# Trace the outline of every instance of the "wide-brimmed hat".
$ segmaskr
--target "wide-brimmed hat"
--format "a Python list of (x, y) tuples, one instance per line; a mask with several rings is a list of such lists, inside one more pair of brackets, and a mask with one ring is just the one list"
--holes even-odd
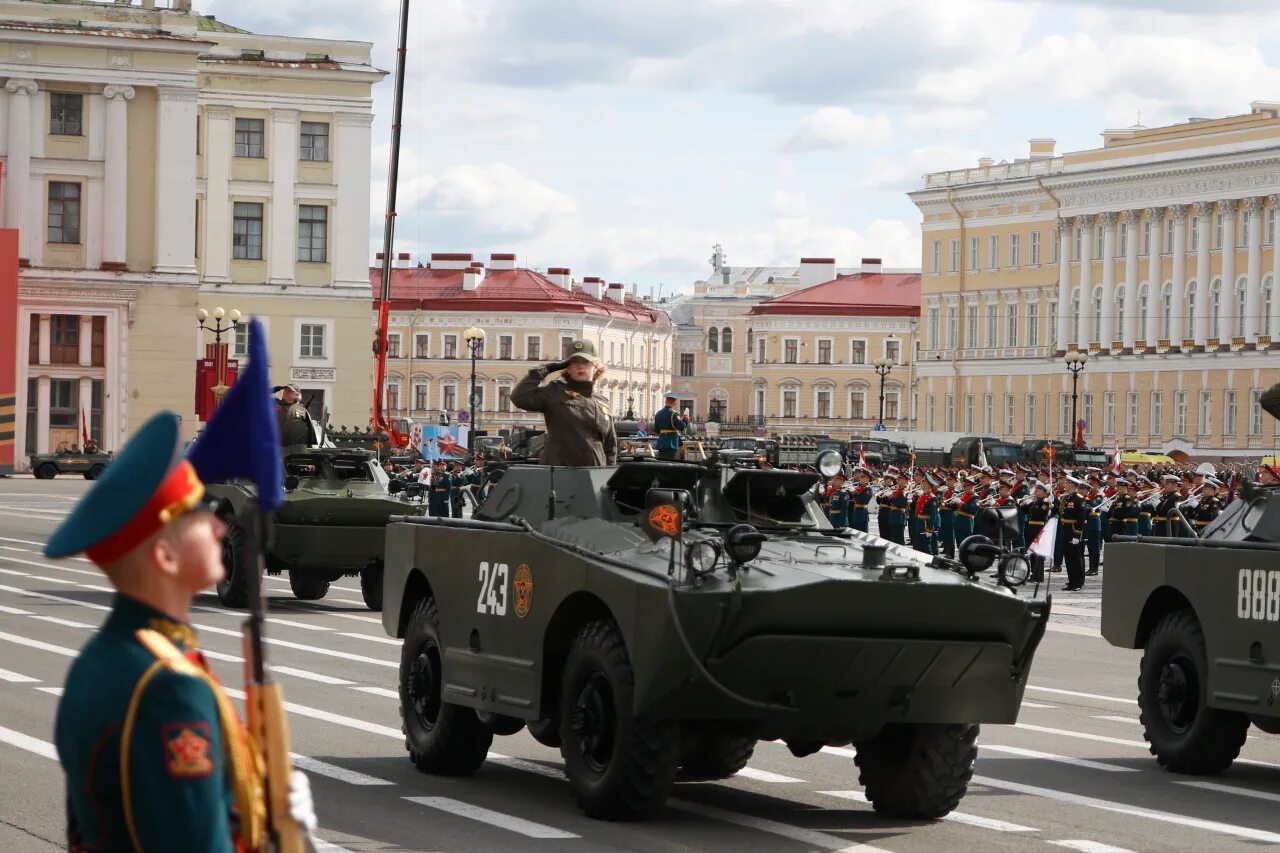
[(597, 355), (594, 342), (583, 339), (576, 339), (571, 342), (565, 359), (570, 361), (577, 358), (584, 359), (598, 365), (603, 364)]

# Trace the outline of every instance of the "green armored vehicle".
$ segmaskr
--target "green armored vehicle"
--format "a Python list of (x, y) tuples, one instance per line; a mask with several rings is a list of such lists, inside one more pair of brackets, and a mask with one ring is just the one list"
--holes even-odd
[[(275, 514), (266, 553), (267, 573), (276, 575), (287, 571), (292, 592), (300, 601), (324, 598), (330, 583), (344, 576), (359, 576), (363, 601), (372, 611), (381, 609), (383, 582), (382, 560), (384, 529), (391, 516), (410, 516), (426, 512), (421, 489), (416, 483), (407, 489), (402, 481), (391, 481), (371, 451), (357, 448), (292, 446), (284, 450), (286, 498)], [(223, 500), (223, 516), (229, 527), (222, 550), (226, 573), (216, 590), (222, 603), (233, 608), (247, 605), (247, 578), (243, 555), (244, 532), (237, 520), (254, 504), (253, 486), (235, 482), (208, 486), (208, 493)]]
[[(677, 775), (703, 779), (730, 777), (746, 766), (758, 740), (780, 739), (799, 757), (832, 745), (855, 744), (861, 781), (877, 812), (902, 817), (937, 818), (951, 811), (964, 795), (973, 772), (979, 723), (1015, 722), (1033, 658), (1049, 617), (1048, 598), (1016, 594), (1031, 569), (1025, 555), (976, 536), (964, 549), (967, 569), (852, 530), (833, 530), (814, 502), (816, 488), (840, 468), (833, 452), (816, 473), (705, 463), (640, 460), (602, 468), (560, 468), (514, 464), (503, 472), (472, 519), (398, 518), (387, 527), (383, 622), (387, 635), (403, 639), (399, 692), (408, 753), (420, 771), (467, 775), (482, 765), (494, 737), (528, 729), (541, 743), (560, 748), (577, 801), (592, 818), (623, 819), (645, 816), (663, 804)], [(998, 578), (975, 573), (999, 562)]]
[[(1250, 723), (1271, 734), (1280, 734), (1280, 489), (1243, 484), (1240, 494), (1198, 538), (1137, 537), (1108, 545), (1102, 602), (1102, 635), (1114, 646), (1144, 650), (1138, 677), (1138, 699), (1145, 736), (1159, 763), (1174, 772), (1198, 775), (1220, 773), (1233, 763), (1245, 742)], [(1280, 385), (1262, 395), (1263, 408), (1280, 418)]]
[(87, 480), (96, 480), (105, 470), (112, 460), (113, 453), (99, 451), (91, 447), (83, 451), (77, 447), (69, 446), (64, 443), (55, 452), (29, 455), (30, 470), (37, 479), (51, 479), (60, 474), (81, 474)]

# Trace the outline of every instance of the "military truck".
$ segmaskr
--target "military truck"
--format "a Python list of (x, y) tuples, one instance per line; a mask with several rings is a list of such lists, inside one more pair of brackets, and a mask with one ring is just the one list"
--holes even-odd
[[(1198, 538), (1124, 537), (1107, 545), (1107, 571), (1103, 577), (1102, 634), (1113, 646), (1143, 650), (1138, 679), (1138, 702), (1145, 737), (1159, 764), (1176, 773), (1202, 775), (1219, 773), (1233, 764), (1245, 742), (1250, 723), (1271, 734), (1280, 734), (1280, 490), (1243, 484), (1240, 494)], [(1279, 384), (1261, 395), (1263, 408), (1280, 419), (1280, 388)]]
[[(390, 517), (419, 515), (427, 511), (423, 501), (401, 496), (405, 483), (390, 480), (372, 451), (351, 447), (313, 447), (293, 446), (284, 450), (285, 500), (275, 513), (265, 556), (267, 574), (287, 573), (292, 593), (300, 600), (317, 600), (326, 596), (330, 583), (344, 576), (359, 576), (363, 600), (372, 611), (382, 607), (383, 574), (382, 563), (384, 529)], [(239, 608), (247, 606), (247, 570), (244, 558), (244, 531), (239, 521), (252, 508), (255, 498), (253, 486), (242, 481), (207, 486), (209, 494), (222, 500), (220, 513), (229, 528), (223, 543), (224, 579), (215, 587), (222, 604)]]
[[(471, 519), (400, 518), (386, 527), (383, 624), (388, 636), (403, 639), (398, 686), (408, 757), (423, 773), (463, 775), (479, 769), (496, 735), (512, 735), (526, 727), (539, 742), (560, 749), (577, 803), (594, 819), (630, 819), (649, 815), (665, 801), (678, 774), (694, 779), (727, 778), (745, 767), (759, 740), (782, 740), (796, 756), (808, 756), (828, 745), (856, 745), (859, 778), (878, 813), (907, 818), (939, 818), (958, 805), (972, 777), (979, 723), (1013, 723), (1051, 607), (1047, 596), (1016, 594), (1031, 570), (1026, 554), (979, 537), (967, 541), (962, 564), (925, 555), (851, 529), (833, 529), (815, 503), (816, 490), (841, 467), (840, 454), (828, 452), (812, 472), (724, 465), (714, 453), (705, 464), (649, 460), (592, 469), (509, 465)], [(1002, 527), (1012, 540), (1016, 512)]]
[(31, 471), (37, 479), (51, 479), (60, 474), (80, 474), (87, 480), (96, 480), (105, 470), (112, 460), (113, 453), (94, 450), (85, 451), (63, 443), (54, 452), (30, 455), (28, 459)]

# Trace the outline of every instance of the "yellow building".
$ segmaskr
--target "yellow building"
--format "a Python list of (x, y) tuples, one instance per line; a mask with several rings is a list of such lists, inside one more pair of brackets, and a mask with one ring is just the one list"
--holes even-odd
[[(464, 334), (473, 327), (484, 333), (475, 353), (477, 427), (492, 434), (518, 426), (541, 426), (541, 415), (516, 409), (510, 402), (510, 390), (531, 368), (567, 357), (569, 345), (575, 339), (591, 340), (607, 369), (595, 392), (605, 396), (616, 419), (630, 411), (645, 419), (658, 408), (671, 379), (672, 324), (666, 313), (625, 293), (624, 285), (589, 276), (575, 282), (568, 267), (552, 267), (544, 273), (519, 267), (515, 254), (494, 253), (485, 264), (468, 253), (434, 253), (428, 265), (394, 268), (388, 338), (387, 404), (393, 416), (434, 424), (442, 410), (454, 424), (470, 416), (471, 350)], [(374, 289), (380, 288), (381, 269), (368, 272)], [(370, 317), (366, 301), (365, 328), (370, 335)]]
[[(366, 412), (371, 395), (368, 318), (367, 244), (371, 87), (383, 74), (369, 66), (369, 44), (258, 36), (195, 13), (181, 0), (164, 9), (126, 3), (54, 3), (0, 0), (0, 58), (8, 76), (0, 90), (0, 153), (4, 166), (4, 225), (20, 231), (19, 355), (17, 440), (20, 456), (80, 441), (82, 420), (101, 447), (117, 450), (132, 431), (157, 410), (170, 409), (182, 415), (187, 437), (198, 429), (194, 411), (195, 362), (204, 350), (195, 310), (217, 306), (265, 315), (271, 337), (271, 354), (279, 379), (329, 394), (321, 404)], [(244, 353), (243, 330), (234, 345)]]
[[(923, 291), (918, 399), (921, 429), (981, 432), (1014, 440), (1071, 437), (1073, 409), (1089, 444), (1208, 456), (1254, 455), (1275, 445), (1280, 429), (1258, 411), (1256, 396), (1280, 378), (1273, 337), (1280, 333), (1280, 301), (1273, 295), (1280, 268), (1275, 238), (1280, 175), (1280, 105), (1255, 103), (1248, 114), (1155, 127), (1105, 131), (1101, 148), (1057, 155), (1053, 139), (1031, 139), (1029, 156), (1007, 164), (984, 159), (975, 167), (929, 174), (922, 189), (909, 194), (922, 214)], [(1090, 356), (1083, 370), (1073, 378), (1063, 354), (1077, 350)]]

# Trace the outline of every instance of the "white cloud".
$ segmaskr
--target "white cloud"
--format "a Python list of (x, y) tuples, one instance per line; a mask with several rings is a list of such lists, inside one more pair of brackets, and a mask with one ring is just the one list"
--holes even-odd
[(575, 214), (578, 205), (572, 198), (538, 181), (526, 176), (507, 164), (497, 163), (488, 165), (458, 165), (447, 170), (423, 198), (422, 213), (429, 219), (439, 219), (476, 238), (525, 240), (541, 234)]
[(845, 151), (878, 146), (888, 141), (891, 135), (891, 122), (886, 115), (862, 116), (840, 107), (824, 107), (804, 117), (798, 129), (785, 144), (784, 149), (789, 152)]
[(957, 107), (926, 107), (909, 113), (903, 121), (904, 129), (911, 132), (953, 132), (974, 130), (990, 121), (990, 115), (986, 109)]
[(978, 149), (952, 145), (932, 145), (920, 147), (894, 157), (878, 158), (871, 162), (857, 181), (858, 188), (865, 191), (886, 190), (905, 192), (920, 188), (922, 184), (922, 176), (928, 173), (977, 165), (978, 158), (982, 155)]

